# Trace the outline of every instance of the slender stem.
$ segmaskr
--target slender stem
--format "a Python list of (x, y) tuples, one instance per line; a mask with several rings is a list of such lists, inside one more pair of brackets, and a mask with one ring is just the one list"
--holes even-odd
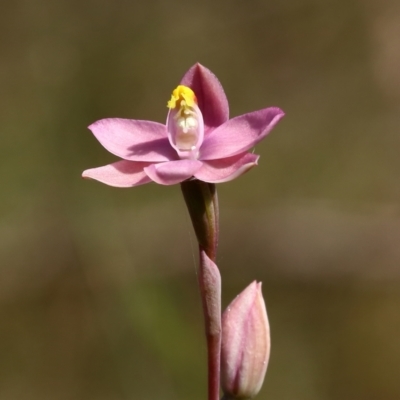
[(221, 279), (219, 271), (215, 263), (218, 243), (219, 227), (219, 215), (217, 193), (215, 185), (196, 180), (182, 182), (181, 187), (189, 212), (199, 245), (200, 258), (198, 279), (203, 308), (207, 344), (208, 366), (208, 400), (219, 400), (221, 336)]
[(218, 244), (219, 228), (219, 212), (217, 191), (215, 186), (216, 185), (196, 180), (181, 182), (181, 188), (192, 222), (196, 235), (199, 244), (211, 260), (215, 262)]
[(221, 334), (221, 277), (218, 269), (214, 262), (208, 257), (204, 250), (200, 247), (200, 264), (198, 278), (203, 307), (205, 323), (205, 331), (207, 343), (208, 365), (208, 400), (219, 400), (220, 370)]

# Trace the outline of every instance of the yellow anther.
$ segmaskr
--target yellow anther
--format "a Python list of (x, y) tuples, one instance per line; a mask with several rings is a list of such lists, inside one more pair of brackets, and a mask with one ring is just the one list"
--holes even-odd
[(193, 107), (197, 102), (196, 96), (192, 90), (188, 87), (180, 85), (174, 89), (172, 93), (171, 100), (168, 101), (167, 106), (168, 108), (172, 109), (177, 107), (185, 109), (187, 107)]

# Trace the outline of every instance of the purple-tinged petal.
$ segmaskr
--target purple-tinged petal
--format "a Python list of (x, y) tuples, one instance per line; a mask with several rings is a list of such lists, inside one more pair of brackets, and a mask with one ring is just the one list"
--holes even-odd
[(183, 181), (192, 177), (202, 166), (202, 162), (197, 160), (190, 160), (181, 160), (162, 163), (157, 164), (153, 164), (143, 169), (149, 177), (155, 182), (159, 184), (166, 185), (171, 185), (179, 183)]
[(124, 159), (132, 161), (157, 162), (168, 161), (178, 158), (175, 152), (171, 147), (168, 140), (166, 126), (157, 122), (114, 118), (110, 118), (97, 121), (88, 127), (102, 145), (110, 152), (115, 155)]
[(242, 115), (234, 118), (228, 121), (211, 132), (205, 138), (202, 145), (199, 158), (202, 160), (210, 160), (224, 158), (245, 152), (254, 146), (268, 134), (277, 123), (284, 115), (283, 111), (278, 108), (271, 107)]
[(211, 128), (214, 128), (226, 122), (229, 118), (229, 107), (227, 98), (221, 84), (216, 76), (211, 71), (198, 63), (189, 69), (181, 80), (181, 84), (190, 87), (194, 92), (197, 98), (198, 105), (203, 115), (206, 132)]
[(251, 153), (246, 153), (222, 159), (205, 161), (204, 160), (202, 168), (193, 176), (200, 180), (211, 183), (223, 183), (235, 179), (246, 172), (253, 167), (256, 166), (259, 156)]
[(96, 168), (86, 170), (82, 173), (82, 177), (85, 178), (94, 179), (110, 186), (119, 187), (132, 187), (152, 182), (143, 169), (151, 164), (150, 163), (144, 162), (135, 162), (122, 160), (111, 164)]

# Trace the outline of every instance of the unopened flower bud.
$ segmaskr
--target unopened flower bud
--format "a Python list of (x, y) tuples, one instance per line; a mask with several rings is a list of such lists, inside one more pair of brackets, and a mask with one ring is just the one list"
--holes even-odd
[(265, 377), (270, 351), (270, 335), (269, 324), (265, 305), (261, 290), (261, 284), (255, 281), (236, 297), (224, 312), (222, 318), (221, 378), (222, 388), (226, 399), (248, 399), (254, 397), (260, 390)]

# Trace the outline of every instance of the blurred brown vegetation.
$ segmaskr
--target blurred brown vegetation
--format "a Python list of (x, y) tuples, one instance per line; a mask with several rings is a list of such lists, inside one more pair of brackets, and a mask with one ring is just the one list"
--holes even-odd
[(184, 72), (197, 61), (213, 70), (226, 88), (232, 116), (271, 105), (281, 106), (288, 116), (258, 148), (261, 165), (236, 181), (218, 186), (221, 204), (221, 242), (219, 261), (224, 283), (223, 300), (225, 305), (253, 279), (262, 280), (272, 328), (272, 355), (267, 378), (259, 398), (309, 400), (399, 399), (400, 341), (400, 128), (400, 3), (396, 0), (285, 0), (277, 3), (260, 0), (183, 1), (65, 0), (19, 0), (2, 3), (0, 17), (1, 200), (0, 243), (0, 400), (25, 400), (204, 399), (206, 391), (205, 351), (199, 298), (196, 287), (194, 237), (178, 186), (168, 187), (149, 185), (126, 191), (79, 179), (81, 170), (113, 161), (85, 127), (103, 117), (122, 117), (165, 121), (167, 99)]

